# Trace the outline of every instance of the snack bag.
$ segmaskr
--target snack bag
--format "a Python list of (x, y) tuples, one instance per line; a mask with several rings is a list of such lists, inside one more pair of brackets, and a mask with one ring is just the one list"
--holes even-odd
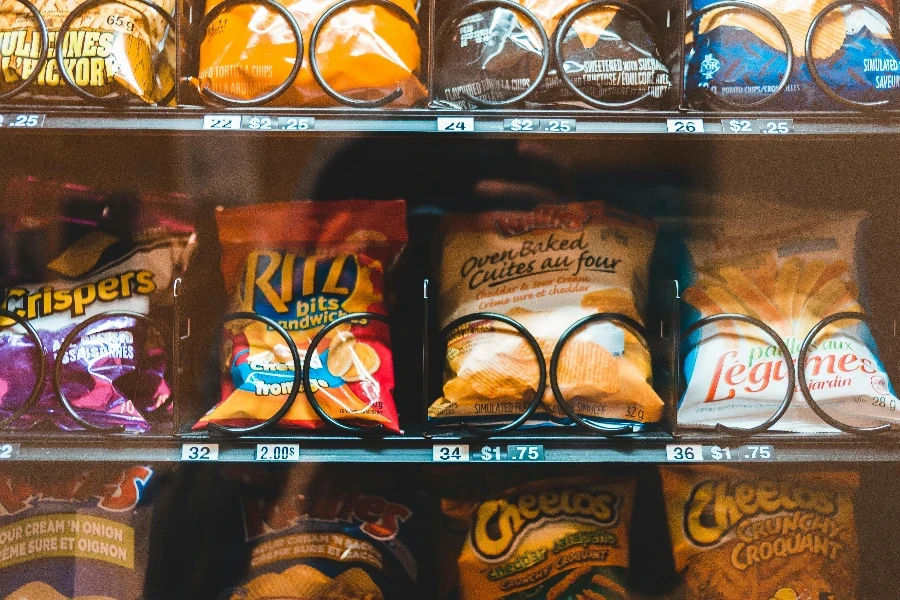
[[(654, 224), (612, 209), (599, 202), (541, 206), (530, 212), (492, 212), (473, 215), (448, 215), (443, 222), (440, 321), (443, 328), (458, 317), (478, 312), (499, 312), (519, 321), (537, 339), (549, 368), (551, 352), (566, 329), (581, 318), (599, 312), (616, 312), (641, 322), (647, 299), (648, 263), (654, 244)], [(524, 413), (538, 386), (539, 370), (534, 352), (523, 337), (510, 326), (490, 319), (459, 326), (449, 337), (443, 394), (429, 409), (429, 417), (439, 423), (508, 421)], [(660, 421), (663, 403), (651, 387), (650, 355), (646, 342), (621, 326), (606, 322), (587, 325), (566, 343), (557, 371), (560, 390), (578, 415), (612, 422), (653, 423)], [(553, 397), (549, 383), (536, 418), (544, 422), (565, 422), (566, 418)]]
[[(426, 99), (427, 91), (417, 76), (420, 68), (421, 52), (418, 37), (411, 26), (389, 10), (378, 6), (354, 6), (335, 14), (321, 30), (317, 45), (317, 65), (322, 77), (337, 93), (361, 100), (378, 100), (399, 89), (404, 93), (389, 106), (408, 107)], [(250, 100), (272, 91), (288, 78), (296, 59), (296, 41), (287, 20), (273, 10), (257, 5), (240, 5), (225, 11), (213, 20), (200, 47), (200, 67), (198, 84), (228, 98)], [(271, 104), (281, 106), (329, 106), (342, 105), (326, 94), (313, 77), (309, 57), (312, 30), (326, 11), (338, 4), (338, 0), (280, 0), (297, 21), (303, 37), (304, 59), (293, 85)], [(415, 0), (390, 0), (418, 23)], [(207, 0), (207, 13), (223, 0)]]
[(458, 562), (460, 600), (566, 600), (571, 598), (623, 600), (629, 597), (626, 580), (629, 563), (629, 533), (635, 481), (624, 478), (591, 479), (587, 478), (559, 478), (526, 484), (477, 499), (443, 499), (442, 510), (449, 526), (456, 531), (467, 531)]
[[(175, 87), (175, 54), (174, 33), (157, 10), (137, 3), (110, 2), (82, 13), (72, 23), (63, 42), (65, 67), (77, 84), (90, 94), (100, 96), (122, 94), (133, 100), (149, 104), (160, 103)], [(41, 47), (41, 34), (32, 13), (19, 2), (7, 0), (0, 3), (0, 93), (10, 91), (39, 68), (41, 72), (33, 82), (14, 98), (60, 102), (71, 102), (78, 98), (59, 73), (55, 55), (57, 33), (67, 17), (84, 0), (66, 0), (62, 2), (34, 0), (49, 30), (49, 51), (45, 63), (37, 65)], [(166, 13), (173, 14), (176, 0), (151, 0)]]
[[(709, 95), (718, 96), (733, 103), (746, 104), (760, 100), (775, 91), (788, 67), (783, 38), (774, 25), (760, 14), (744, 9), (729, 8), (711, 11), (695, 21), (686, 39), (685, 93), (690, 104), (701, 106), (709, 104)], [(819, 75), (840, 96), (860, 102), (896, 99), (900, 81), (900, 57), (891, 37), (890, 25), (872, 9), (855, 4), (834, 9), (816, 29), (812, 49)], [(751, 0), (754, 4), (772, 13), (788, 31), (794, 55), (794, 67), (786, 89), (779, 97), (764, 105), (764, 110), (836, 110), (844, 107), (826, 96), (815, 84), (805, 61), (805, 41), (813, 20), (832, 0)], [(693, 0), (693, 9), (700, 10), (716, 0)], [(892, 12), (891, 0), (876, 0), (887, 11)]]
[(719, 467), (672, 467), (661, 470), (676, 569), (682, 573), (684, 597), (689, 599), (718, 600), (849, 600), (857, 598), (857, 574), (859, 570), (859, 553), (854, 518), (854, 504), (859, 475), (851, 472), (792, 473), (780, 476)]
[(390, 495), (382, 495), (383, 484), (376, 484), (358, 470), (338, 471), (325, 479), (317, 478), (309, 469), (293, 468), (282, 478), (275, 472), (245, 472), (241, 502), (244, 517), (245, 547), (249, 556), (249, 563), (238, 587), (225, 590), (216, 597), (220, 600), (278, 599), (283, 600), (377, 600), (422, 597), (415, 591), (418, 574), (417, 556), (420, 551), (418, 534), (420, 514), (414, 497), (397, 494), (394, 486)]
[[(462, 19), (452, 25), (449, 33), (437, 43), (437, 86), (442, 101), (453, 108), (468, 109), (477, 108), (462, 96), (463, 91), (485, 101), (497, 102), (521, 93), (532, 83), (539, 70), (543, 54), (552, 53), (552, 48), (542, 48), (541, 38), (523, 14), (503, 8), (491, 8)], [(612, 5), (582, 14), (568, 30), (562, 43), (565, 70), (577, 88), (594, 98), (605, 102), (620, 103), (638, 98), (649, 91), (651, 95), (641, 106), (661, 108), (671, 85), (668, 68), (662, 63), (656, 43), (646, 25), (632, 14)], [(539, 20), (552, 44), (556, 30), (566, 14), (585, 2), (581, 0), (516, 0)], [(585, 105), (562, 81), (552, 66), (540, 85), (525, 103), (537, 105), (564, 104)], [(447, 2), (445, 17), (468, 1)], [(634, 2), (635, 8), (646, 8), (639, 2)]]
[[(234, 311), (250, 311), (274, 320), (289, 333), (303, 360), (315, 335), (323, 326), (340, 317), (357, 312), (387, 313), (384, 298), (384, 275), (406, 243), (405, 202), (342, 201), (338, 202), (290, 202), (219, 210), (217, 218), (223, 251), (222, 268)], [(394, 378), (388, 325), (368, 320), (338, 326), (325, 339), (311, 360), (313, 392), (320, 406), (334, 419), (379, 424), (394, 432), (400, 432), (393, 397)], [(224, 336), (222, 400), (194, 426), (197, 430), (212, 422), (238, 428), (267, 420), (286, 402), (297, 368), (283, 337), (260, 321), (240, 320), (229, 322)], [(280, 423), (283, 427), (316, 428), (326, 426), (307, 401), (302, 391)], [(260, 214), (267, 215), (267, 227), (257, 227)]]
[(147, 500), (148, 488), (154, 476), (153, 470), (146, 466), (63, 469), (42, 465), (38, 473), (33, 469), (5, 469), (0, 475), (0, 598), (7, 600), (136, 600), (144, 598), (144, 582), (148, 559), (150, 530), (152, 511)]
[[(687, 241), (692, 263), (684, 279), (684, 328), (705, 316), (721, 313), (737, 313), (755, 317), (772, 327), (784, 340), (791, 353), (787, 365), (776, 343), (762, 330), (749, 324), (727, 321), (710, 324), (686, 340), (685, 377), (687, 385), (678, 413), (679, 426), (722, 425), (745, 428), (757, 425), (775, 413), (786, 392), (788, 369), (804, 368), (811, 395), (830, 416), (849, 425), (870, 426), (898, 419), (897, 401), (867, 324), (856, 321), (839, 321), (824, 329), (813, 343), (805, 365), (796, 365), (802, 340), (821, 319), (838, 312), (862, 312), (856, 260), (863, 213), (849, 213), (842, 217), (816, 216), (799, 217), (762, 228), (758, 222), (733, 219), (710, 224), (700, 239)], [(771, 428), (775, 430), (807, 432), (835, 431), (812, 412), (797, 386), (787, 413)]]
[[(44, 347), (46, 368), (45, 381), (36, 381), (37, 364), (34, 339), (14, 320), (0, 314), (0, 419), (11, 419), (7, 426), (24, 430), (43, 424), (71, 430), (84, 428), (62, 405), (52, 385), (54, 365), (58, 352), (64, 352), (60, 374), (61, 391), (80, 418), (97, 427), (122, 427), (134, 433), (151, 429), (150, 416), (171, 424), (172, 367), (173, 281), (184, 272), (196, 246), (193, 227), (179, 219), (171, 198), (142, 197), (138, 203), (118, 201), (85, 187), (24, 178), (11, 181), (7, 194), (17, 213), (3, 215), (7, 224), (5, 261), (0, 264), (0, 307), (26, 320), (34, 328)], [(125, 311), (149, 317), (153, 324), (128, 315), (101, 316), (112, 311)], [(94, 319), (64, 347), (66, 336), (88, 319)], [(36, 386), (42, 389), (36, 403), (29, 408), (26, 403)]]

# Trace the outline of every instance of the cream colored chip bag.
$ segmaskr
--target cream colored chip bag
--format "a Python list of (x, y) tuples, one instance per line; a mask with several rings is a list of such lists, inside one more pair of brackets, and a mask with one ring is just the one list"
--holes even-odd
[[(757, 426), (775, 413), (786, 393), (789, 369), (796, 369), (801, 345), (808, 334), (821, 319), (839, 312), (862, 312), (856, 261), (861, 224), (865, 214), (857, 212), (841, 216), (805, 216), (763, 226), (760, 222), (737, 218), (708, 223), (699, 239), (687, 241), (691, 259), (690, 273), (684, 277), (685, 328), (701, 318), (725, 312), (751, 316), (769, 325), (782, 337), (791, 355), (787, 362), (773, 340), (754, 325), (728, 321), (708, 325), (688, 339), (684, 348), (686, 389), (677, 415), (680, 427), (724, 425), (745, 428)], [(825, 328), (812, 343), (803, 368), (811, 395), (828, 415), (851, 426), (868, 426), (900, 420), (897, 401), (868, 326), (857, 320), (841, 320)], [(797, 386), (788, 411), (771, 429), (804, 432), (834, 432), (809, 406)]]
[[(443, 225), (443, 254), (441, 268), (440, 322), (442, 329), (459, 317), (483, 311), (505, 314), (522, 324), (537, 339), (548, 366), (554, 347), (567, 328), (585, 316), (602, 312), (619, 313), (642, 323), (647, 294), (648, 264), (655, 240), (654, 224), (611, 209), (600, 202), (542, 206), (530, 212), (499, 212), (446, 216)], [(428, 410), (434, 423), (508, 422), (524, 413), (538, 388), (539, 373), (536, 356), (524, 337), (499, 321), (481, 320), (458, 327), (449, 337), (443, 394)], [(650, 354), (645, 342), (623, 327), (605, 321), (585, 326), (564, 345), (556, 375), (563, 395), (579, 416), (600, 420), (651, 423), (660, 421), (663, 404), (651, 386)], [(534, 418), (539, 421), (565, 422), (565, 414), (553, 398), (549, 383)]]

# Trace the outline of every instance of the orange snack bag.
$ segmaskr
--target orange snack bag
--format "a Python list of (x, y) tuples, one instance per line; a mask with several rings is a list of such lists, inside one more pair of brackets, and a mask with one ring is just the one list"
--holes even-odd
[[(407, 240), (404, 202), (343, 201), (339, 202), (290, 202), (219, 210), (217, 218), (222, 249), (222, 268), (233, 311), (253, 312), (276, 321), (292, 337), (302, 362), (315, 335), (327, 324), (349, 313), (370, 312), (387, 314), (384, 299), (384, 270), (392, 264)], [(310, 360), (310, 384), (319, 406), (335, 420), (378, 424), (399, 433), (398, 418), (392, 395), (394, 380), (389, 331), (387, 324), (373, 320), (338, 325), (321, 343)], [(292, 387), (296, 365), (282, 335), (257, 320), (234, 320), (227, 322), (223, 340), (223, 369), (222, 401), (194, 426), (201, 430), (209, 421), (231, 427), (251, 426), (272, 417), (284, 403)], [(302, 391), (279, 424), (286, 427), (315, 428), (326, 426), (307, 401)], [(258, 226), (261, 213), (266, 215), (266, 226)]]
[[(426, 90), (416, 76), (420, 64), (421, 52), (417, 35), (411, 26), (385, 8), (376, 6), (356, 6), (336, 13), (322, 29), (317, 44), (318, 67), (323, 78), (338, 93), (362, 100), (377, 100), (400, 88), (404, 94), (392, 106), (410, 106), (428, 96)], [(296, 59), (296, 41), (290, 25), (282, 16), (264, 6), (244, 4), (225, 11), (210, 23), (200, 50), (200, 84), (226, 97), (244, 100), (253, 99), (273, 90), (288, 78)], [(303, 36), (304, 56), (301, 68), (293, 84), (275, 103), (284, 106), (333, 106), (338, 103), (328, 96), (314, 79), (309, 60), (309, 44), (313, 29), (325, 12), (337, 4), (337, 0), (296, 0), (282, 3), (296, 19)], [(395, 4), (417, 21), (415, 0), (394, 0)], [(206, 7), (208, 13), (222, 0), (209, 0)]]

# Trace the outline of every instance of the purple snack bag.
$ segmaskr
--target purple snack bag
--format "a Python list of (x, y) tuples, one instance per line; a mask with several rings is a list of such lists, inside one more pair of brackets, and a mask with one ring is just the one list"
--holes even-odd
[[(174, 280), (184, 272), (196, 244), (193, 227), (166, 215), (165, 203), (142, 197), (139, 202), (105, 196), (87, 188), (26, 178), (13, 180), (7, 190), (7, 206), (15, 206), (16, 214), (3, 216), (3, 257), (0, 267), (0, 424), (19, 430), (50, 424), (64, 430), (110, 429), (140, 432), (150, 429), (152, 424), (171, 422), (171, 332)], [(41, 370), (38, 354), (44, 362), (44, 377), (38, 381)]]

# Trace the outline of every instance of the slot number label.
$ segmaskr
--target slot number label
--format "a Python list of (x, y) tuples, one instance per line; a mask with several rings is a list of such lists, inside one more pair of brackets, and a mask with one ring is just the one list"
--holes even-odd
[(46, 116), (42, 114), (13, 114), (11, 115), (0, 115), (0, 127), (4, 126), (8, 127), (25, 128), (35, 128), (42, 127)]
[(19, 444), (2, 443), (0, 446), (0, 460), (9, 460), (17, 458), (19, 456), (20, 446)]
[(702, 119), (667, 119), (667, 132), (672, 133), (704, 133), (704, 123)]
[(241, 126), (241, 116), (237, 115), (205, 115), (203, 119), (203, 130), (238, 130)]
[(434, 445), (432, 458), (433, 462), (465, 462), (469, 461), (469, 445)]
[(443, 132), (474, 132), (475, 130), (474, 117), (437, 117), (437, 130)]
[(672, 462), (701, 462), (704, 460), (703, 455), (703, 447), (700, 445), (673, 445), (671, 444), (666, 446), (666, 460)]
[(217, 461), (219, 457), (219, 444), (183, 444), (181, 451), (181, 461)]
[(282, 444), (266, 443), (256, 445), (256, 449), (255, 460), (269, 462), (293, 462), (299, 460), (299, 445), (295, 444)]

